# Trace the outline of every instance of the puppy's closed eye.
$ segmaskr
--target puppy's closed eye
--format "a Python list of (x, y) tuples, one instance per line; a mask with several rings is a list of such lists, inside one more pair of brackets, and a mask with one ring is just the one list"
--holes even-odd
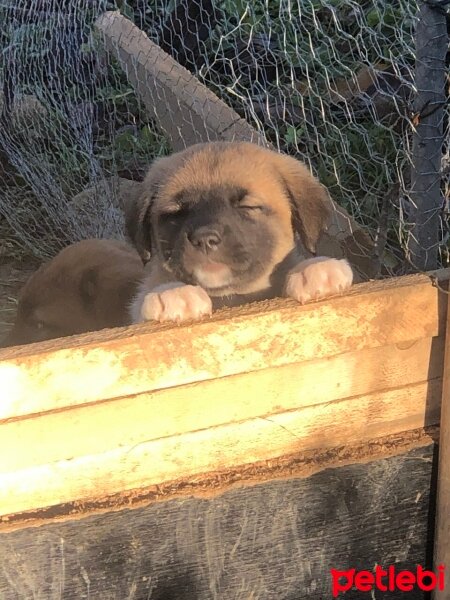
[(231, 204), (238, 210), (244, 212), (257, 214), (260, 213), (268, 214), (271, 212), (268, 206), (267, 206), (262, 202), (261, 198), (259, 198), (250, 194), (246, 194)]
[(165, 206), (163, 211), (160, 212), (160, 217), (170, 217), (178, 214), (184, 210), (186, 210), (186, 206), (182, 204), (172, 204), (174, 205), (169, 205)]
[(238, 205), (238, 209), (249, 211), (263, 211), (264, 209), (264, 207), (259, 205), (256, 205), (246, 204), (245, 203), (243, 204)]
[(38, 317), (36, 311), (37, 307), (33, 304), (31, 304), (25, 300), (19, 306), (19, 312), (21, 316), (22, 321), (26, 324), (26, 326), (35, 330), (42, 332), (47, 329), (47, 325), (43, 320)]
[(186, 203), (178, 203), (176, 204), (171, 204), (164, 207), (161, 211), (158, 216), (161, 221), (175, 221), (188, 215), (190, 210), (190, 206)]
[(64, 333), (59, 325), (51, 323), (38, 318), (34, 318), (28, 319), (28, 329), (32, 334), (34, 337), (34, 341), (44, 340), (59, 337), (64, 334)]
[(38, 330), (41, 335), (45, 333), (52, 333), (56, 334), (60, 331), (60, 327), (57, 325), (43, 320), (38, 318), (34, 318), (28, 322), (33, 329)]

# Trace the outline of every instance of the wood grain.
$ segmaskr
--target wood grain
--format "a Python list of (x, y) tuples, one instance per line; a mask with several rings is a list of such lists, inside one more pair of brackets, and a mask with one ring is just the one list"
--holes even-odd
[[(324, 360), (315, 360), (167, 389), (29, 417), (0, 424), (0, 473), (68, 458), (105, 452), (115, 448), (134, 446), (142, 442), (179, 435), (231, 423), (239, 423), (249, 419), (266, 418), (286, 412), (398, 388), (441, 378), (442, 371), (443, 338), (425, 339), (413, 342), (343, 354)], [(417, 410), (427, 411), (427, 396), (417, 397)], [(13, 457), (9, 450), (16, 447)]]
[[(3, 466), (0, 476), (0, 514), (4, 515), (79, 500), (88, 499), (216, 471), (313, 449), (321, 450), (368, 440), (437, 423), (439, 418), (441, 390), (441, 379), (345, 400), (317, 405), (181, 434), (152, 439), (158, 433), (158, 427), (147, 436), (144, 425), (137, 437), (122, 444), (120, 440), (126, 438), (126, 430), (121, 431), (119, 414), (117, 422), (101, 422), (103, 444), (110, 437), (110, 446), (102, 449), (92, 428), (94, 420), (87, 412), (84, 430), (76, 423), (61, 430), (53, 430), (44, 420), (45, 431), (35, 431), (34, 446), (27, 441), (22, 452), (16, 442), (14, 456), (11, 452), (2, 460)], [(0, 454), (11, 448), (11, 441), (5, 436), (6, 442)]]
[(208, 320), (179, 327), (143, 325), (116, 331), (110, 331), (17, 349), (0, 351), (0, 375), (1, 387), (0, 419), (7, 419), (146, 392), (321, 358), (326, 358), (344, 353), (408, 342), (413, 340), (438, 336), (443, 330), (443, 312), (440, 308), (439, 292), (427, 276), (418, 275), (355, 286), (348, 295), (302, 306), (290, 301), (275, 301), (223, 312)]
[[(330, 568), (373, 571), (375, 565), (415, 570), (417, 564), (427, 566), (428, 516), (432, 486), (433, 444), (392, 457), (324, 470), (306, 478), (295, 477), (237, 488), (210, 498), (185, 497), (135, 508), (52, 523), (0, 534), (0, 599), (5, 600), (89, 599), (96, 600), (212, 600), (327, 600), (332, 598)], [(421, 591), (406, 593), (398, 590), (383, 596), (392, 600), (424, 600)], [(346, 600), (362, 600), (373, 596), (352, 590), (345, 594)]]

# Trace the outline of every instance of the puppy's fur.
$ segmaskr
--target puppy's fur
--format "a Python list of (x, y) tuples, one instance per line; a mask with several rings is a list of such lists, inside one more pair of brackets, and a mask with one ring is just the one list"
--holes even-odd
[(20, 293), (16, 318), (12, 329), (2, 346), (23, 344), (129, 324), (129, 305), (143, 274), (143, 264), (135, 249), (124, 242), (113, 240), (90, 239), (73, 244), (64, 249), (53, 259), (39, 268), (29, 279)]
[(151, 255), (147, 275), (131, 308), (131, 315), (135, 322), (148, 319), (182, 321), (210, 314), (213, 308), (235, 305), (255, 300), (287, 295), (302, 302), (342, 291), (352, 284), (352, 271), (346, 260), (314, 258), (316, 244), (327, 223), (332, 205), (326, 190), (311, 174), (305, 165), (293, 158), (247, 143), (216, 142), (196, 145), (169, 157), (158, 160), (150, 169), (142, 185), (142, 193), (127, 213), (127, 227), (130, 235), (141, 252), (145, 248)]

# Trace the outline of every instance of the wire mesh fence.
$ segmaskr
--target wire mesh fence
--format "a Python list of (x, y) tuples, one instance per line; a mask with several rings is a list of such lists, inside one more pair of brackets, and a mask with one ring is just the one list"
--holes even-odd
[[(119, 0), (115, 3), (104, 0), (4, 0), (0, 6), (3, 91), (1, 97), (0, 156), (0, 214), (20, 246), (40, 258), (50, 257), (67, 243), (87, 237), (121, 237), (124, 229), (120, 203), (127, 189), (126, 180), (140, 181), (151, 159), (198, 140), (199, 128), (203, 139), (234, 137), (236, 126), (244, 138), (252, 130), (258, 142), (270, 144), (305, 161), (351, 218), (371, 234), (376, 275), (401, 273), (408, 269), (408, 239), (414, 212), (411, 184), (413, 134), (421, 116), (417, 111), (415, 75), (415, 37), (420, 2), (412, 0), (387, 3), (382, 0), (267, 0), (253, 3), (242, 0)], [(199, 88), (191, 88), (181, 69), (177, 88), (168, 96), (166, 63), (158, 56), (152, 65), (152, 78), (161, 84), (148, 86), (139, 69), (139, 43), (126, 57), (106, 51), (95, 24), (99, 16), (110, 10), (118, 10), (199, 81)], [(450, 180), (449, 108), (440, 104), (441, 133), (437, 242), (439, 265), (448, 265), (448, 211)], [(201, 112), (215, 103), (232, 109), (237, 119), (212, 125)], [(186, 113), (177, 93), (191, 97), (190, 114)], [(139, 87), (139, 77), (148, 94), (146, 101)], [(201, 83), (210, 93), (205, 96)]]

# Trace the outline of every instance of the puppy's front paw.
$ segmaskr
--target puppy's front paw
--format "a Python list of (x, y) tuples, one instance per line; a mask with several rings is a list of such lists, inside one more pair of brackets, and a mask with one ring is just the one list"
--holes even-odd
[(149, 293), (145, 297), (141, 309), (141, 315), (144, 320), (154, 320), (162, 322), (167, 321), (173, 321), (179, 323), (192, 319), (196, 320), (206, 315), (211, 315), (212, 311), (212, 303), (210, 298), (206, 292), (199, 286), (185, 285), (181, 286)]
[(286, 284), (286, 295), (296, 300), (302, 304), (310, 300), (318, 299), (341, 293), (351, 287), (353, 280), (353, 272), (347, 260), (343, 259), (335, 259), (323, 257), (318, 257), (303, 261), (292, 271), (288, 274)]

